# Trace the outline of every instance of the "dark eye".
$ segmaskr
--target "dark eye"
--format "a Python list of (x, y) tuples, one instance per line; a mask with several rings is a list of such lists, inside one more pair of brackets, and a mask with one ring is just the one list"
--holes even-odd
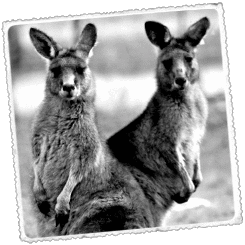
[(60, 76), (61, 72), (61, 67), (54, 67), (50, 69), (50, 70), (54, 77), (56, 77), (56, 78)]
[(172, 59), (164, 59), (166, 60), (162, 60), (162, 63), (167, 70), (170, 69), (171, 69), (173, 63)]
[(77, 68), (76, 66), (76, 71), (79, 75), (83, 75), (84, 73), (85, 68), (80, 66), (78, 66)]
[(186, 56), (185, 58), (186, 62), (190, 64), (192, 62), (193, 58), (194, 57)]

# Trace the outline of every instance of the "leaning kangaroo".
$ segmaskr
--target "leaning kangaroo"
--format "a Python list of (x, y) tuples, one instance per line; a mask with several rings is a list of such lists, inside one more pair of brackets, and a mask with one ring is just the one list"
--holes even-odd
[[(192, 25), (182, 37), (177, 38), (172, 37), (167, 27), (157, 22), (149, 21), (145, 23), (146, 33), (150, 41), (160, 49), (157, 64), (156, 74), (157, 84), (157, 90), (149, 103), (147, 107), (141, 115), (127, 126), (111, 137), (108, 141), (109, 147), (116, 158), (127, 165), (141, 184), (145, 193), (150, 196), (154, 203), (158, 201), (155, 208), (161, 208), (162, 202), (166, 196), (166, 189), (168, 189), (172, 199), (179, 203), (186, 202), (202, 180), (202, 176), (200, 166), (200, 146), (201, 140), (204, 134), (207, 115), (207, 104), (198, 82), (198, 65), (195, 56), (195, 49), (205, 34), (210, 24), (208, 18), (203, 18)], [(183, 185), (179, 192), (172, 188), (171, 180), (168, 169), (171, 169), (181, 178)], [(149, 186), (149, 179), (154, 187), (153, 193)]]

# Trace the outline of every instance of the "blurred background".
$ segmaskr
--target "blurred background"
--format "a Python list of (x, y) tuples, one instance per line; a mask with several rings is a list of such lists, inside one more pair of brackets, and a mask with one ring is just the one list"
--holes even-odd
[(160, 22), (168, 27), (174, 36), (180, 35), (192, 24), (206, 15), (211, 20), (211, 26), (203, 42), (198, 48), (197, 57), (199, 61), (201, 84), (209, 102), (209, 115), (206, 134), (202, 144), (201, 153), (201, 163), (204, 180), (196, 192), (186, 204), (174, 206), (162, 225), (166, 226), (201, 223), (210, 223), (231, 220), (234, 215), (234, 209), (232, 185), (231, 163), (230, 159), (225, 94), (228, 84), (225, 71), (223, 70), (219, 20), (218, 13), (213, 9), (163, 12), (128, 13), (106, 17), (97, 16), (91, 19), (80, 19), (65, 21), (61, 20), (41, 22), (36, 21), (31, 24), (17, 25), (11, 27), (8, 32), (11, 67), (12, 87), (13, 91), (12, 96), (14, 108), (21, 192), (24, 224), (26, 235), (30, 237), (36, 237), (36, 222), (30, 204), (30, 179), (32, 175), (32, 162), (30, 140), (30, 130), (35, 112), (43, 97), (46, 72), (46, 63), (35, 51), (29, 37), (29, 30), (31, 26), (43, 31), (64, 47), (69, 47), (76, 43), (77, 39), (85, 25), (90, 22), (96, 25), (98, 33), (98, 41), (90, 61), (90, 67), (96, 80), (97, 91), (96, 106), (98, 113), (98, 121), (103, 134), (108, 137), (129, 123), (143, 111), (156, 88), (155, 80), (156, 50), (146, 36), (144, 26), (145, 21), (152, 20)]

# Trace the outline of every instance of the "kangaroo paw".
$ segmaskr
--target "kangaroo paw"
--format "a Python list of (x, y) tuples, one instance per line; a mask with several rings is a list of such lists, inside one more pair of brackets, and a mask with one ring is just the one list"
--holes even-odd
[(58, 225), (62, 229), (66, 223), (67, 223), (69, 218), (70, 208), (69, 204), (68, 204), (65, 202), (57, 201), (57, 203), (55, 207), (56, 216), (55, 214), (56, 228)]
[(201, 182), (200, 180), (194, 179), (193, 180), (194, 185), (195, 187), (195, 191), (197, 189)]
[(173, 200), (178, 203), (180, 204), (188, 201), (190, 197), (195, 190), (194, 183), (192, 183), (192, 185), (188, 188), (183, 187), (180, 192), (176, 193), (173, 197)]
[(49, 202), (45, 200), (46, 201), (39, 202), (41, 201), (37, 202), (36, 202), (39, 209), (41, 213), (42, 213), (46, 216), (49, 217), (51, 206), (50, 208), (50, 204)]
[(196, 190), (201, 183), (203, 179), (201, 172), (197, 174), (193, 177), (193, 180), (192, 180)]
[(34, 194), (34, 198), (38, 208), (42, 214), (43, 213), (46, 216), (50, 216), (49, 214), (50, 212), (50, 208), (51, 210), (50, 204), (47, 198), (46, 194), (44, 190), (40, 190), (36, 191), (35, 189)]
[(62, 212), (56, 213), (55, 217), (56, 227), (60, 226), (61, 230), (63, 228), (68, 221), (69, 217), (69, 211), (67, 212)]
[(180, 204), (184, 203), (188, 201), (192, 193), (190, 192), (186, 193), (184, 194), (186, 195), (184, 195), (180, 193), (178, 193), (173, 196), (173, 200), (177, 203)]

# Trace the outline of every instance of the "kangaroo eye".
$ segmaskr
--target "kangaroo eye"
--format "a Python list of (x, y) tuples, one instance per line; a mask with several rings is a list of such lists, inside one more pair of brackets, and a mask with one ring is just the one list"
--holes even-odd
[(162, 60), (162, 63), (167, 70), (171, 68), (173, 63), (172, 59), (164, 59), (166, 60)]
[(78, 66), (77, 68), (76, 66), (76, 71), (79, 75), (83, 75), (85, 68), (83, 67)]
[(186, 55), (185, 59), (187, 63), (191, 63), (193, 59), (193, 57), (187, 56)]
[(56, 77), (56, 78), (60, 76), (61, 72), (61, 68), (59, 67), (54, 67), (50, 69), (50, 70), (54, 77)]

